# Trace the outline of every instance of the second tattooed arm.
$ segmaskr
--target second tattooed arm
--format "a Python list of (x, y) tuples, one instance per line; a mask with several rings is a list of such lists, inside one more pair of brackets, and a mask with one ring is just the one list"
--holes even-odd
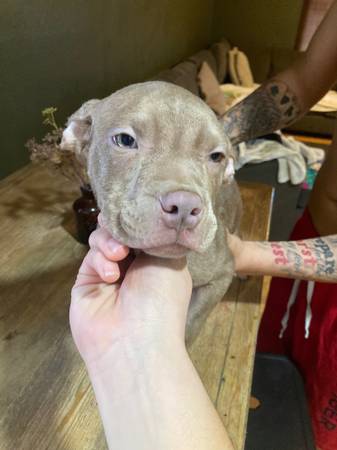
[(326, 282), (337, 282), (337, 235), (334, 235), (298, 241), (280, 242), (268, 242), (242, 241), (234, 235), (229, 235), (228, 240), (230, 248), (234, 256), (236, 272), (242, 274), (266, 275), (290, 278), (294, 278)]
[(223, 118), (225, 130), (234, 144), (254, 138), (274, 131), (283, 128), (300, 117), (306, 112), (326, 93), (337, 78), (337, 1), (335, 1), (316, 32), (306, 52), (291, 66), (264, 84), (249, 96), (229, 110)]

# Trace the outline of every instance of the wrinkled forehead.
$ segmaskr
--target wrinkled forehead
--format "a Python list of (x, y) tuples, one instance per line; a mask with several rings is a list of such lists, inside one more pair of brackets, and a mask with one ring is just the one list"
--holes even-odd
[(173, 94), (164, 90), (160, 92), (145, 93), (134, 92), (125, 96), (120, 92), (105, 99), (97, 113), (96, 122), (102, 132), (116, 129), (131, 128), (138, 137), (153, 141), (159, 139), (168, 142), (173, 141), (179, 138), (181, 144), (187, 143), (202, 146), (215, 147), (220, 145), (229, 146), (229, 141), (215, 115), (203, 102), (192, 94), (184, 95)]

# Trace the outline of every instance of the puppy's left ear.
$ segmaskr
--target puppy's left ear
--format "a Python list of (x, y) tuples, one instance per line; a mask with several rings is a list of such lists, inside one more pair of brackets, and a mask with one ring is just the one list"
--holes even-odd
[(232, 182), (234, 179), (235, 170), (234, 165), (234, 159), (231, 155), (227, 160), (227, 164), (225, 170), (225, 180), (228, 182)]
[(232, 156), (228, 157), (227, 157), (225, 169), (224, 171), (223, 180), (225, 184), (229, 184), (233, 182), (235, 173), (234, 162), (234, 160)]
[(234, 148), (228, 136), (226, 135), (227, 142), (226, 155), (226, 165), (224, 175), (224, 180), (228, 183), (232, 182), (234, 179), (235, 171), (236, 153)]
[(83, 161), (87, 159), (87, 155), (89, 148), (92, 132), (92, 114), (100, 100), (94, 100), (90, 100), (82, 105), (80, 109), (75, 112), (68, 120), (67, 125), (63, 133), (60, 146), (62, 150), (65, 150), (74, 152), (79, 160)]

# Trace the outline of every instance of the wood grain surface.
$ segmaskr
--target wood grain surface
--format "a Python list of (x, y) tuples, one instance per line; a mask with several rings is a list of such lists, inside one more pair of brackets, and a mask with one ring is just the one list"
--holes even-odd
[[(79, 265), (87, 250), (73, 238), (74, 223), (70, 205), (79, 195), (79, 190), (59, 175), (52, 175), (45, 168), (29, 165), (0, 182), (0, 215), (1, 219), (0, 260), (0, 450), (102, 450), (107, 448), (94, 397), (85, 369), (72, 341), (68, 320), (70, 293)], [(258, 277), (244, 281), (235, 280), (224, 300), (216, 308), (208, 319), (202, 332), (190, 351), (193, 360), (207, 389), (221, 416), (237, 449), (242, 449), (244, 443), (257, 329), (267, 288)], [(245, 209), (241, 232), (245, 238), (258, 239), (266, 238), (268, 232), (272, 192), (269, 186), (244, 184), (241, 188)]]

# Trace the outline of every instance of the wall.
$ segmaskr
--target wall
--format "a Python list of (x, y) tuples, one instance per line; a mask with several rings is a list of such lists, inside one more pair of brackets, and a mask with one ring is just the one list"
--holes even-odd
[(290, 49), (294, 48), (299, 20), (301, 15), (302, 5), (304, 0), (215, 0), (215, 8), (213, 34), (214, 39), (223, 35), (227, 36), (230, 42), (244, 49), (249, 47), (254, 48), (274, 47), (285, 49)]
[(41, 137), (46, 131), (41, 122), (41, 110), (47, 106), (58, 106), (57, 120), (61, 124), (86, 99), (104, 96), (129, 83), (140, 81), (173, 64), (210, 43), (212, 17), (214, 0), (71, 0), (45, 1), (2, 0), (0, 6), (0, 85), (2, 114), (0, 140), (0, 178), (23, 165), (29, 160), (24, 144), (30, 136)]

